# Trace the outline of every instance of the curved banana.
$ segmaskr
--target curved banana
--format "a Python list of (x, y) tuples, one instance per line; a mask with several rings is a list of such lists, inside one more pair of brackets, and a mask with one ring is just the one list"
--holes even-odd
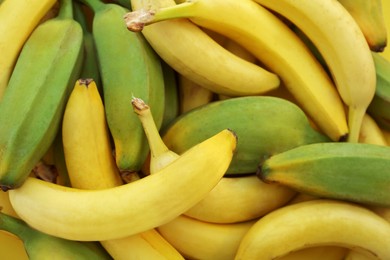
[(30, 1), (22, 0), (16, 0), (12, 1), (6, 1), (0, 5), (0, 52), (2, 56), (0, 60), (0, 101), (2, 98), (20, 52), (27, 39), (40, 22), (47, 12), (54, 6), (57, 1), (55, 0)]
[[(275, 74), (268, 71), (261, 67), (246, 61), (229, 52), (213, 40), (202, 29), (185, 19), (179, 19), (181, 20), (169, 21), (145, 27), (142, 32), (159, 56), (169, 64), (174, 69), (179, 73), (191, 80), (216, 93), (237, 96), (258, 94), (265, 93), (270, 90), (277, 88), (280, 83), (279, 77)], [(140, 10), (154, 6), (163, 7), (176, 5), (173, 0), (161, 0), (155, 1), (133, 0), (131, 2), (133, 10)]]
[(308, 247), (297, 251), (291, 252), (286, 255), (279, 258), (277, 259), (282, 260), (311, 260), (315, 259), (328, 260), (345, 260), (345, 258), (344, 258), (348, 253), (348, 249), (344, 248), (340, 246), (330, 246), (326, 245), (324, 246)]
[(283, 186), (279, 186), (263, 183), (254, 175), (250, 176), (232, 177), (223, 177), (220, 181), (209, 193), (205, 198), (185, 212), (184, 215), (206, 222), (219, 223), (234, 223), (246, 221), (258, 218), (286, 204), (293, 196), (296, 192)]
[(204, 259), (223, 260), (234, 259), (238, 247), (241, 240), (249, 229), (251, 228), (255, 221), (251, 221), (232, 224), (221, 224), (209, 223), (197, 220), (181, 215), (169, 222), (158, 227), (158, 231), (162, 234), (163, 237), (182, 253), (186, 257), (190, 259)]
[[(349, 130), (348, 141), (357, 143), (362, 120), (367, 109), (374, 96), (376, 83), (375, 68), (370, 49), (364, 36), (358, 25), (353, 18), (348, 12), (338, 1), (330, 0), (318, 0), (298, 1), (286, 0), (280, 1), (256, 0), (254, 1), (280, 14), (288, 19), (303, 31), (318, 49), (327, 64), (338, 91), (343, 101), (348, 107), (348, 124)], [(337, 26), (330, 26), (328, 25), (337, 21)]]
[(240, 245), (235, 259), (275, 259), (297, 250), (310, 247), (327, 245), (331, 244), (352, 249), (359, 248), (367, 254), (375, 256), (379, 259), (390, 259), (390, 252), (387, 247), (390, 243), (390, 224), (385, 220), (371, 211), (363, 207), (357, 205), (339, 201), (325, 200), (313, 200), (283, 207), (274, 211), (257, 221), (246, 234), (243, 238)]
[(166, 223), (186, 211), (206, 196), (209, 191), (214, 187), (225, 173), (231, 161), (236, 145), (236, 136), (231, 130), (222, 130), (214, 136), (195, 146), (158, 172), (134, 182), (112, 188), (99, 190), (83, 190), (61, 186), (29, 177), (20, 188), (9, 191), (11, 204), (19, 216), (35, 229), (59, 237), (75, 240), (109, 240), (131, 235), (151, 229)]
[[(388, 1), (382, 1), (382, 9), (385, 21), (385, 23), (387, 26), (387, 39), (390, 39), (390, 30), (389, 26), (390, 22), (390, 2)], [(389, 60), (390, 60), (390, 48), (388, 45), (381, 54), (382, 55)]]
[[(170, 19), (188, 18), (199, 26), (210, 29), (235, 40), (249, 51), (264, 65), (279, 76), (282, 82), (297, 99), (303, 109), (332, 140), (338, 141), (348, 133), (347, 121), (342, 101), (329, 76), (304, 43), (291, 31), (289, 27), (270, 11), (251, 0), (231, 1), (221, 0), (198, 0), (188, 1), (174, 6), (162, 7), (152, 5), (143, 7), (150, 9), (132, 12), (126, 15), (127, 26), (131, 28), (133, 24), (145, 30), (152, 26), (156, 26)], [(240, 75), (240, 80), (244, 79), (245, 75)], [(247, 84), (241, 81), (242, 86)]]
[(390, 183), (390, 167), (390, 147), (375, 144), (353, 143), (344, 142), (342, 143), (335, 143), (320, 143), (305, 145), (275, 155), (265, 160), (263, 164), (259, 167), (258, 176), (267, 183), (275, 183), (288, 186), (293, 189), (319, 197), (339, 199), (372, 205), (390, 206), (390, 195), (387, 191), (387, 188)]
[(383, 10), (382, 5), (383, 0), (372, 0), (368, 1), (364, 0), (338, 0), (347, 10), (351, 15), (359, 26), (362, 31), (369, 46), (372, 51), (379, 52), (383, 51), (387, 45), (387, 26), (385, 22)]
[(359, 141), (360, 143), (364, 143), (380, 145), (386, 146), (387, 142), (384, 136), (382, 131), (376, 122), (370, 115), (366, 113), (363, 119), (361, 128), (359, 136)]
[(81, 70), (83, 54), (82, 42), (83, 38), (81, 26), (72, 19), (72, 0), (63, 0), (61, 4), (61, 9), (57, 18), (49, 20), (37, 27), (24, 45), (11, 76), (7, 90), (0, 103), (0, 187), (4, 190), (10, 189), (20, 186), (33, 168), (46, 152), (54, 140), (60, 126), (67, 99)]
[(239, 137), (238, 148), (228, 169), (227, 174), (251, 174), (256, 172), (258, 165), (263, 158), (304, 144), (330, 141), (330, 139), (314, 130), (310, 125), (306, 116), (299, 107), (288, 101), (279, 98), (263, 96), (249, 96), (247, 97), (237, 97), (220, 101), (212, 102), (197, 109), (194, 109), (180, 116), (162, 133), (164, 141), (168, 148), (177, 153), (181, 154), (195, 144), (211, 136), (216, 132), (226, 128), (232, 129)]

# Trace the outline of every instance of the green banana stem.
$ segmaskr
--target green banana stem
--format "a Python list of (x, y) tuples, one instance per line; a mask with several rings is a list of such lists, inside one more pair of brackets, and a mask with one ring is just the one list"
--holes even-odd
[(74, 19), (80, 24), (82, 28), (84, 33), (89, 31), (89, 28), (84, 14), (82, 8), (81, 4), (77, 2), (76, 1), (73, 5), (73, 7)]
[(0, 230), (8, 231), (9, 232), (21, 238), (25, 235), (26, 229), (26, 224), (22, 221), (18, 219), (1, 212), (0, 213)]
[(71, 0), (61, 0), (61, 6), (57, 17), (60, 19), (73, 19), (73, 1)]

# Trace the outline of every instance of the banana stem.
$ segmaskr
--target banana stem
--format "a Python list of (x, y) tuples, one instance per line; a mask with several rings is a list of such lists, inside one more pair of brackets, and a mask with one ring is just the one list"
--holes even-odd
[[(0, 213), (0, 230), (3, 230), (11, 233), (21, 238), (22, 239), (26, 231), (27, 231), (25, 223), (18, 219), (8, 215), (1, 212)], [(1, 207), (0, 209), (1, 211)]]
[(135, 112), (139, 118), (142, 124), (149, 143), (150, 148), (152, 157), (156, 158), (162, 154), (169, 151), (168, 147), (165, 144), (162, 140), (153, 118), (151, 111), (148, 105), (141, 99), (133, 97), (132, 101), (132, 105)]
[(61, 0), (61, 6), (57, 17), (60, 19), (73, 19), (73, 1), (71, 0)]
[(347, 142), (357, 143), (359, 139), (359, 136), (362, 123), (365, 113), (365, 109), (363, 109), (356, 107), (351, 107), (353, 106), (349, 107), (348, 116), (349, 136), (348, 134)]

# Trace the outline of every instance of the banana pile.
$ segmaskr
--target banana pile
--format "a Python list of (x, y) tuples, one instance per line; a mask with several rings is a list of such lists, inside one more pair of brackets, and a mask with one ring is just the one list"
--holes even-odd
[(390, 0), (371, 0), (239, 0), (0, 0), (0, 190), (0, 257), (6, 259), (144, 259), (283, 260), (390, 259), (390, 47), (386, 47), (390, 34)]

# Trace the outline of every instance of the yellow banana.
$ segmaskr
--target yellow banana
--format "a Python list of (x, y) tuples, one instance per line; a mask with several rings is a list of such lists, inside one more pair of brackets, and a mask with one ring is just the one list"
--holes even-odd
[[(387, 39), (390, 39), (390, 1), (386, 0), (382, 0), (382, 9), (385, 21), (387, 32)], [(382, 53), (381, 54), (389, 60), (390, 60), (390, 47), (388, 46), (386, 46), (386, 47)]]
[(340, 201), (324, 200), (313, 200), (283, 207), (274, 211), (257, 221), (249, 230), (243, 238), (240, 245), (235, 259), (275, 259), (297, 250), (310, 247), (328, 245), (335, 245), (352, 249), (360, 249), (365, 253), (369, 255), (375, 256), (379, 259), (390, 259), (390, 252), (388, 246), (390, 243), (390, 224), (385, 220), (373, 212), (361, 206)]
[(363, 252), (363, 253), (358, 249), (356, 250), (350, 250), (350, 252), (342, 259), (345, 260), (376, 260), (379, 259), (375, 256), (367, 254)]
[(388, 0), (372, 0), (368, 1), (364, 0), (338, 0), (347, 10), (355, 20), (359, 27), (362, 31), (369, 46), (372, 51), (379, 52), (383, 51), (387, 45), (387, 28), (384, 17), (382, 5), (382, 2), (386, 2)]
[[(357, 23), (344, 7), (337, 0), (316, 0), (300, 1), (284, 0), (280, 1), (258, 0), (254, 0), (258, 3), (280, 14), (288, 19), (301, 29), (314, 44), (324, 59), (331, 74), (341, 98), (348, 107), (348, 124), (349, 130), (348, 141), (353, 142), (357, 142), (362, 121), (365, 113), (375, 93), (376, 79), (375, 67), (370, 49), (364, 36)], [(335, 23), (336, 20), (338, 25), (333, 26), (329, 26), (330, 23)]]
[(22, 48), (25, 42), (44, 16), (55, 4), (57, 0), (28, 1), (26, 0), (15, 0), (11, 1), (6, 1), (0, 5), (0, 52), (2, 56), (0, 63), (0, 101), (2, 98), (6, 87), (7, 87), (9, 79), (12, 73), (15, 63)]
[(382, 131), (376, 122), (370, 115), (366, 113), (363, 119), (361, 129), (360, 128), (359, 141), (361, 143), (365, 143), (381, 145), (387, 146), (387, 142), (384, 136)]
[(112, 188), (97, 190), (84, 190), (66, 187), (29, 177), (20, 188), (9, 191), (11, 204), (18, 215), (32, 227), (43, 232), (59, 237), (76, 240), (108, 240), (128, 236), (154, 228), (168, 222), (184, 212), (204, 198), (211, 189), (215, 186), (225, 173), (231, 161), (237, 143), (236, 136), (232, 131), (225, 129), (206, 140), (196, 145), (173, 162), (154, 174), (134, 182)]
[[(129, 28), (134, 24), (140, 27), (144, 26), (143, 31), (153, 26), (157, 26), (166, 22), (170, 19), (183, 18), (189, 18), (198, 25), (215, 31), (235, 40), (252, 53), (265, 66), (278, 75), (283, 83), (296, 98), (307, 113), (321, 129), (325, 133), (332, 139), (336, 141), (347, 135), (348, 130), (344, 108), (340, 97), (331, 80), (324, 69), (303, 42), (276, 16), (265, 8), (251, 0), (232, 1), (220, 0), (197, 0), (183, 3), (173, 6), (161, 7), (153, 5), (149, 6), (144, 6), (147, 10), (131, 12), (124, 17)], [(242, 81), (246, 77), (240, 74), (241, 85), (247, 84)], [(370, 74), (370, 70), (366, 72)]]
[(229, 177), (222, 178), (215, 188), (202, 200), (184, 213), (184, 215), (207, 222), (220, 223), (234, 223), (246, 221), (258, 218), (286, 204), (293, 196), (296, 192), (283, 186), (279, 186), (262, 183), (261, 181), (256, 180), (256, 176), (251, 176)]
[(158, 231), (176, 248), (186, 257), (190, 259), (204, 259), (223, 260), (234, 259), (240, 241), (255, 222), (256, 221), (251, 221), (232, 224), (218, 224), (205, 222), (197, 220), (181, 215), (164, 225), (158, 226)]
[(315, 259), (328, 260), (345, 260), (345, 258), (344, 258), (348, 253), (348, 249), (342, 247), (336, 246), (318, 246), (316, 247), (310, 247), (289, 253), (286, 255), (279, 258), (277, 259), (280, 260), (311, 260)]
[[(179, 19), (181, 20), (169, 21), (145, 27), (142, 33), (162, 59), (164, 60), (179, 73), (191, 80), (216, 93), (230, 95), (247, 95), (265, 93), (270, 90), (277, 88), (280, 82), (279, 77), (275, 74), (268, 71), (261, 67), (248, 62), (234, 55), (215, 42), (202, 30), (186, 19)], [(174, 0), (161, 0), (155, 1), (133, 0), (131, 2), (133, 10), (138, 10), (152, 6), (163, 7), (176, 5)]]

